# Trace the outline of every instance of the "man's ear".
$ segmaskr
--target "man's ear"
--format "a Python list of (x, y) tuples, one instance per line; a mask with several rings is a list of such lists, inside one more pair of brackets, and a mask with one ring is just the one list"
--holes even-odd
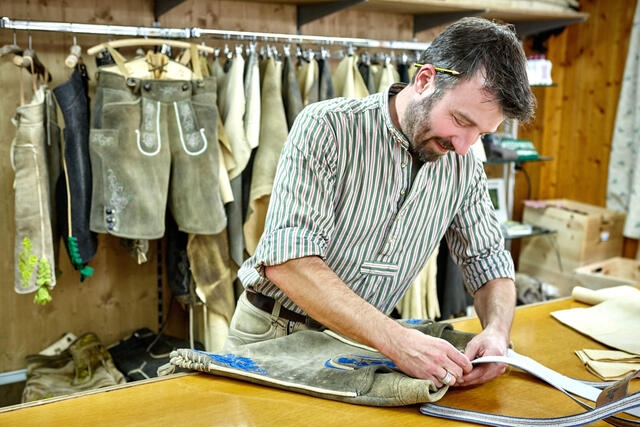
[(436, 72), (435, 67), (431, 64), (425, 64), (416, 72), (414, 84), (414, 88), (417, 93), (421, 94), (426, 91), (433, 88), (435, 85)]

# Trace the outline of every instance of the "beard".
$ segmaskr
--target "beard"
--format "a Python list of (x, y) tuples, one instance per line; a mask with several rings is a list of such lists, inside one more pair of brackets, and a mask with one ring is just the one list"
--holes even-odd
[[(448, 139), (436, 136), (431, 134), (432, 127), (431, 123), (430, 114), (432, 107), (436, 101), (436, 97), (431, 97), (419, 102), (412, 102), (407, 108), (404, 114), (400, 119), (400, 124), (402, 131), (409, 141), (409, 146), (408, 151), (413, 157), (424, 163), (436, 161), (446, 154), (433, 145), (437, 144), (449, 151), (453, 151), (454, 147)], [(429, 144), (431, 142), (435, 143)]]

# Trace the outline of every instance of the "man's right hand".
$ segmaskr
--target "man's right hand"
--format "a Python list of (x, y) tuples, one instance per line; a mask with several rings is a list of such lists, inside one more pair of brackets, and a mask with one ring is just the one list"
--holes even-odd
[[(443, 386), (446, 380), (447, 385), (462, 385), (461, 380), (464, 374), (470, 373), (473, 367), (469, 359), (446, 340), (427, 335), (417, 330), (407, 328), (390, 319), (397, 327), (390, 324), (386, 336), (383, 343), (379, 346), (379, 350), (393, 361), (402, 372), (413, 377), (432, 381), (438, 387)], [(447, 372), (451, 374), (447, 379)]]

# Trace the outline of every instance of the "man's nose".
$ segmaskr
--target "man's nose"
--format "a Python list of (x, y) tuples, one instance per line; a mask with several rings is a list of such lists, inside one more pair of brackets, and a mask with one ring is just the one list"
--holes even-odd
[(470, 149), (473, 144), (477, 142), (479, 138), (479, 134), (476, 132), (468, 132), (452, 139), (451, 142), (454, 147), (456, 153), (460, 155), (465, 155)]

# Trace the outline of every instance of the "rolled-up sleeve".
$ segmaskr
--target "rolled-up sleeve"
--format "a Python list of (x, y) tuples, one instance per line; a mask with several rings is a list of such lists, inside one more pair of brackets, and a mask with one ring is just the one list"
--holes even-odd
[(330, 125), (322, 116), (317, 117), (311, 109), (300, 114), (291, 130), (280, 157), (274, 182), (274, 186), (266, 219), (264, 231), (253, 258), (253, 265), (262, 276), (264, 266), (280, 264), (292, 259), (308, 256), (325, 257), (329, 241), (334, 231), (335, 157), (335, 136)]
[(515, 278), (515, 271), (513, 261), (510, 252), (506, 250), (500, 224), (495, 213), (488, 194), (487, 180), (479, 164), (474, 174), (475, 185), (469, 186), (468, 194), (460, 210), (456, 215), (446, 235), (452, 258), (461, 268), (467, 290), (472, 294), (488, 281), (498, 278)]

